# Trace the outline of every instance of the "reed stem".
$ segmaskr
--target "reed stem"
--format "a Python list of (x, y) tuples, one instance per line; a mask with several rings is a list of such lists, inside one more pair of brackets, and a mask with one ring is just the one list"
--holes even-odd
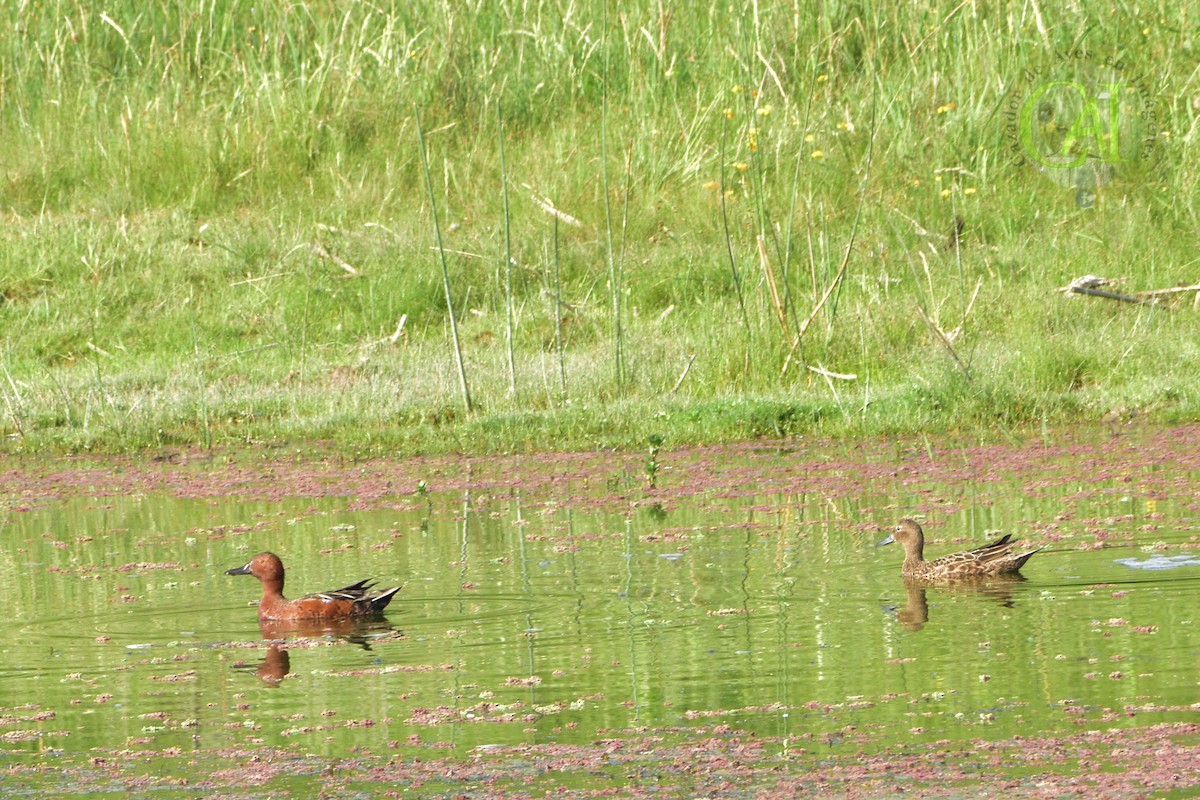
[(433, 221), (443, 287), (458, 375), (461, 397), (465, 411), (469, 414), (474, 411), (464, 363), (453, 303), (451, 286), (445, 251), (424, 137), (418, 109), (414, 105), (414, 115), (423, 168)]

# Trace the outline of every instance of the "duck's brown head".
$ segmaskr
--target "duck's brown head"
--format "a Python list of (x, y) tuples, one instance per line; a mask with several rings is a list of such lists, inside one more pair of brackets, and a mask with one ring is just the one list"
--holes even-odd
[(923, 531), (919, 523), (909, 517), (899, 521), (889, 536), (877, 543), (877, 546), (895, 543), (899, 544), (904, 548), (907, 558), (915, 558), (919, 561), (923, 556), (923, 546), (924, 542)]
[(227, 570), (225, 574), (230, 575), (251, 575), (259, 579), (265, 586), (273, 586), (278, 591), (282, 591), (284, 579), (284, 567), (279, 557), (270, 552), (264, 552), (255, 556), (243, 566)]

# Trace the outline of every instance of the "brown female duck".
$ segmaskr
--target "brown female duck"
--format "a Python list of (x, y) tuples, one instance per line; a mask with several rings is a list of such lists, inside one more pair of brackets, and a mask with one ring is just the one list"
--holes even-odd
[(902, 519), (891, 534), (877, 545), (899, 543), (906, 551), (901, 573), (905, 579), (924, 581), (942, 581), (1016, 574), (1031, 556), (1042, 548), (1014, 552), (1017, 542), (1012, 539), (1010, 534), (982, 547), (941, 557), (930, 561), (925, 561), (923, 556), (924, 536), (921, 526), (913, 519)]

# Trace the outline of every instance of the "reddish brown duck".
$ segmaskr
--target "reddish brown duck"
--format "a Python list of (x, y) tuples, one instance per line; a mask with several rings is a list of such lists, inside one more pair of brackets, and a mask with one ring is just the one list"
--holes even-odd
[(905, 518), (899, 522), (891, 535), (877, 544), (881, 545), (899, 543), (906, 551), (901, 573), (905, 579), (924, 581), (943, 581), (1016, 574), (1031, 556), (1042, 548), (1013, 552), (1018, 542), (1011, 539), (1011, 534), (1004, 536), (992, 543), (979, 548), (949, 555), (928, 561), (923, 558), (924, 536), (921, 526), (914, 520)]
[(286, 600), (282, 593), (284, 582), (284, 565), (274, 553), (265, 552), (257, 555), (242, 567), (227, 570), (226, 575), (251, 575), (261, 580), (263, 592), (258, 609), (259, 620), (325, 620), (369, 617), (381, 614), (400, 587), (377, 590), (366, 580), (339, 589), (305, 595), (293, 600)]

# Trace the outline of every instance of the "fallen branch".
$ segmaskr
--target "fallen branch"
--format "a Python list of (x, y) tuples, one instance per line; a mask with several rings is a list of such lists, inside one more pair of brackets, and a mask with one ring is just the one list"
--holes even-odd
[(581, 227), (582, 223), (576, 218), (556, 207), (554, 203), (548, 198), (540, 196), (529, 184), (523, 182), (522, 186), (529, 191), (533, 202), (538, 206), (546, 213), (569, 225), (576, 227)]
[(681, 386), (689, 372), (697, 356), (693, 353), (690, 357), (686, 365), (674, 385), (668, 393), (669, 394), (674, 394)]
[(1101, 290), (1084, 287), (1072, 289), (1072, 293), (1098, 297), (1136, 304), (1149, 305), (1156, 305), (1152, 301), (1144, 300), (1139, 298)]
[(316, 258), (330, 260), (346, 272), (348, 276), (356, 276), (359, 274), (357, 269), (347, 262), (331, 252), (323, 245), (319, 243), (315, 243), (311, 246), (311, 250)]
[[(1158, 306), (1159, 304), (1155, 298), (1160, 295), (1174, 290), (1157, 290), (1153, 292), (1142, 292), (1140, 297), (1103, 290), (1098, 287), (1112, 285), (1112, 280), (1092, 275), (1086, 275), (1075, 279), (1065, 287), (1059, 289), (1065, 294), (1077, 294), (1115, 300), (1140, 305)], [(1194, 288), (1200, 291), (1200, 286)]]
[(815, 366), (811, 365), (807, 365), (807, 369), (828, 379), (836, 379), (846, 381), (852, 381), (857, 380), (857, 374), (851, 373), (837, 373), (828, 370), (819, 365)]
[(1143, 297), (1156, 297), (1187, 292), (1200, 292), (1200, 284), (1183, 287), (1175, 287), (1163, 289), (1140, 292), (1138, 294)]
[(405, 333), (404, 329), (407, 319), (407, 315), (405, 312), (399, 319), (398, 324), (393, 334), (388, 337), (390, 344), (395, 345)]

